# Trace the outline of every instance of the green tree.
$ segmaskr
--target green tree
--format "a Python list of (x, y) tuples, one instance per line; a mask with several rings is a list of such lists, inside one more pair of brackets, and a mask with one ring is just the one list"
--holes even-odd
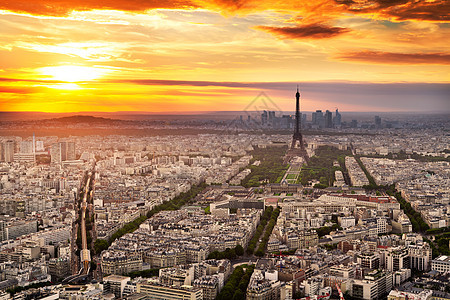
[(236, 244), (235, 251), (236, 255), (241, 256), (244, 254), (244, 249), (239, 243), (237, 246)]
[(109, 245), (107, 241), (103, 239), (96, 239), (94, 243), (94, 247), (95, 253), (99, 254), (100, 253), (104, 250), (108, 249)]
[(245, 300), (245, 294), (239, 289), (237, 289), (234, 294), (232, 299), (235, 300)]
[(255, 253), (256, 256), (260, 257), (264, 256), (264, 250), (262, 250), (259, 246), (258, 249)]

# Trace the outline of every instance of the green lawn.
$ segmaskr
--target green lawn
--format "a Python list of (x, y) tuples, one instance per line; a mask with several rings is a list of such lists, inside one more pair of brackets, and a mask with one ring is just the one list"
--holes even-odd
[(297, 178), (297, 174), (288, 174), (286, 177), (286, 179), (296, 179)]
[(346, 155), (351, 155), (351, 150), (340, 150), (335, 147), (329, 146), (321, 146), (315, 151), (315, 155), (311, 157), (307, 165), (303, 166), (298, 179), (298, 182), (304, 184), (302, 185), (307, 185), (309, 180), (318, 180), (322, 185), (327, 186), (332, 186), (335, 179), (334, 176), (334, 171), (339, 170), (344, 171), (341, 167), (337, 167), (333, 166), (333, 162), (337, 160), (340, 162), (341, 166), (343, 165), (342, 163)]
[(250, 165), (249, 167), (252, 171), (247, 177), (243, 179), (241, 185), (245, 187), (256, 187), (266, 183), (274, 183), (280, 180), (288, 168), (288, 165), (284, 165), (283, 162), (287, 147), (273, 147), (259, 148), (257, 147), (249, 154), (253, 156), (253, 160), (250, 162), (252, 163), (256, 160), (262, 161), (259, 166)]

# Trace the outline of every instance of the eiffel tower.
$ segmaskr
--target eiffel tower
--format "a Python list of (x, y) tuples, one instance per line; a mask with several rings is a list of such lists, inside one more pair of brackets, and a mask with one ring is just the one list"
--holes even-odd
[(303, 139), (301, 131), (300, 108), (300, 95), (299, 90), (297, 85), (296, 100), (295, 129), (290, 147), (287, 152), (285, 158), (285, 163), (289, 163), (294, 157), (302, 157), (305, 163), (307, 163), (309, 159), (306, 149), (306, 144)]

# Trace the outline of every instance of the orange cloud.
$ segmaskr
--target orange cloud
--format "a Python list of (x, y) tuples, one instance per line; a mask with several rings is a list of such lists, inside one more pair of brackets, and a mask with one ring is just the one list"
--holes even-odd
[(283, 27), (261, 26), (255, 27), (268, 32), (285, 38), (298, 39), (310, 38), (315, 39), (330, 38), (350, 31), (349, 29), (341, 27), (336, 27), (320, 24), (309, 24), (305, 25), (301, 25), (290, 27)]
[(363, 51), (359, 52), (354, 52), (344, 53), (334, 57), (339, 60), (353, 61), (366, 63), (387, 64), (404, 65), (402, 64), (412, 65), (423, 64), (427, 64), (450, 65), (450, 54), (444, 53), (399, 53), (376, 51)]
[(64, 16), (73, 11), (82, 11), (98, 9), (108, 9), (126, 11), (143, 11), (151, 9), (189, 9), (202, 8), (214, 11), (248, 13), (267, 10), (294, 11), (309, 23), (329, 20), (347, 12), (370, 15), (371, 18), (395, 19), (399, 21), (410, 20), (419, 20), (445, 22), (450, 22), (450, 2), (446, 0), (369, 0), (365, 1), (355, 0), (339, 0), (329, 1), (325, 0), (311, 1), (305, 1), (233, 0), (105, 0), (101, 1), (89, 0), (18, 0), (12, 1), (0, 0), (0, 9), (37, 15)]
[(6, 93), (19, 94), (27, 94), (39, 92), (41, 90), (40, 88), (28, 87), (16, 87), (0, 86), (0, 94)]
[(339, 0), (335, 0), (337, 4), (341, 4), (349, 11), (355, 13), (367, 13), (371, 14), (375, 13), (382, 17), (387, 18), (393, 17), (399, 21), (412, 20), (434, 21), (441, 22), (446, 22), (450, 21), (450, 2), (447, 0), (437, 0), (433, 1), (423, 0), (371, 0), (367, 1)]
[(81, 11), (97, 9), (107, 9), (129, 11), (144, 11), (150, 9), (159, 9), (194, 8), (198, 6), (190, 0), (104, 0), (100, 1), (92, 0), (79, 0), (75, 1), (69, 0), (22, 0), (10, 1), (0, 0), (0, 9), (18, 12), (22, 12), (37, 15), (60, 16), (64, 16), (74, 10)]
[(304, 1), (289, 2), (281, 0), (277, 1), (259, 0), (105, 0), (101, 1), (89, 0), (18, 0), (12, 1), (0, 0), (0, 9), (22, 13), (28, 13), (34, 15), (57, 16), (66, 16), (73, 11), (84, 11), (100, 9), (126, 11), (140, 12), (153, 9), (194, 9), (199, 8), (227, 14), (232, 13), (240, 13), (245, 14), (269, 10), (278, 11), (291, 11), (301, 15), (302, 20), (308, 20), (308, 22), (315, 22), (332, 19), (345, 10), (340, 8), (340, 5), (328, 0)]

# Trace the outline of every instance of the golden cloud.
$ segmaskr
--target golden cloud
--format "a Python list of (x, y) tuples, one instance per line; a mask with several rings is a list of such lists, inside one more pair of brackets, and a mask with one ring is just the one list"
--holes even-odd
[(362, 51), (358, 52), (349, 52), (340, 54), (334, 57), (339, 60), (351, 61), (367, 63), (386, 64), (402, 65), (405, 64), (411, 65), (424, 64), (429, 64), (450, 65), (450, 54), (446, 53), (399, 53), (376, 51)]

